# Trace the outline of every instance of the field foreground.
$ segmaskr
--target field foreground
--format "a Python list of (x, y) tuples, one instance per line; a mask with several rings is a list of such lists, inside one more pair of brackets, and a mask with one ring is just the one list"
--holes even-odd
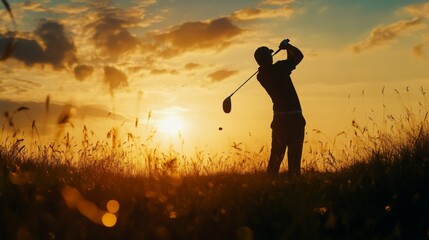
[(337, 172), (306, 172), (300, 178), (282, 175), (277, 178), (269, 178), (264, 173), (242, 174), (224, 174), (180, 176), (170, 175), (144, 177), (91, 168), (74, 168), (66, 164), (39, 162), (20, 157), (9, 149), (0, 148), (0, 233), (1, 239), (237, 239), (241, 240), (262, 239), (429, 239), (429, 139), (425, 136), (417, 139), (414, 143), (402, 146), (392, 153), (388, 151), (374, 152), (367, 161), (358, 162)]

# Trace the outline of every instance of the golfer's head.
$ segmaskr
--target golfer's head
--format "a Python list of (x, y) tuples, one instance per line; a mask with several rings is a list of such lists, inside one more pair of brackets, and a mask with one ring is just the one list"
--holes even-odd
[(265, 66), (270, 65), (273, 63), (273, 59), (272, 56), (273, 50), (268, 48), (268, 47), (263, 46), (256, 49), (256, 50), (254, 54), (255, 59), (259, 66)]

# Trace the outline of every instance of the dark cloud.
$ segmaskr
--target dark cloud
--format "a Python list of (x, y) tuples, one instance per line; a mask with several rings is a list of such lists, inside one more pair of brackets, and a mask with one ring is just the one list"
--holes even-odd
[[(44, 21), (34, 32), (34, 38), (15, 38), (11, 52), (9, 56), (23, 62), (28, 66), (32, 66), (35, 64), (50, 64), (57, 70), (73, 64), (77, 62), (76, 51), (74, 43), (66, 37), (63, 26), (59, 23), (51, 21)], [(11, 37), (4, 35), (0, 35), (0, 56), (3, 56), (7, 50), (7, 44), (11, 41)]]
[(74, 75), (76, 79), (80, 81), (84, 81), (86, 79), (91, 76), (94, 71), (94, 69), (92, 66), (88, 65), (79, 65), (74, 68)]
[(116, 58), (135, 50), (140, 44), (139, 40), (129, 32), (128, 27), (138, 24), (132, 18), (132, 20), (125, 18), (128, 16), (121, 16), (121, 11), (114, 9), (101, 11), (95, 15), (95, 20), (86, 26), (86, 29), (92, 32), (92, 41), (96, 48), (99, 49), (101, 54), (107, 57)]
[[(43, 49), (39, 43), (35, 40), (24, 39), (22, 38), (17, 38), (13, 39), (5, 35), (0, 35), (0, 56), (4, 56), (6, 55), (9, 57), (14, 58), (21, 61), (27, 65), (31, 66), (37, 63), (47, 63), (46, 60), (45, 53)], [(8, 46), (11, 41), (13, 45), (10, 47)], [(7, 53), (5, 52), (10, 51)]]
[(46, 61), (50, 63), (55, 67), (61, 68), (65, 64), (69, 65), (77, 61), (75, 54), (75, 48), (74, 43), (67, 38), (64, 33), (64, 28), (60, 23), (49, 21), (45, 21), (40, 27), (35, 30), (35, 34), (42, 39), (43, 43), (46, 47), (45, 52)]
[(222, 69), (224, 70), (219, 70), (212, 73), (207, 76), (214, 82), (217, 82), (222, 81), (231, 76), (237, 73), (239, 71), (234, 70)]
[(128, 79), (127, 75), (123, 72), (113, 67), (109, 66), (105, 66), (104, 69), (104, 83), (109, 87), (109, 91), (112, 93), (116, 90), (128, 86)]
[(172, 28), (167, 32), (159, 34), (151, 34), (149, 39), (150, 43), (145, 43), (145, 49), (148, 51), (156, 50), (159, 57), (168, 58), (174, 57), (189, 51), (192, 51), (200, 49), (215, 49), (219, 50), (223, 49), (232, 43), (232, 39), (242, 34), (244, 30), (236, 26), (227, 18), (220, 18), (205, 22), (200, 21), (196, 22), (187, 22)]

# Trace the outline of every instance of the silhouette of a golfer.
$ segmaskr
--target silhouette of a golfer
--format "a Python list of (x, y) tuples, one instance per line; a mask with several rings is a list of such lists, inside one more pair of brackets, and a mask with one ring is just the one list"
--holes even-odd
[(278, 175), (281, 163), (285, 154), (286, 148), (288, 148), (287, 153), (289, 174), (296, 175), (300, 174), (302, 152), (306, 122), (303, 116), (299, 99), (291, 79), (290, 74), (302, 60), (304, 56), (300, 50), (288, 43), (288, 40), (283, 40), (278, 48), (287, 51), (287, 59), (279, 61), (273, 64), (272, 50), (264, 46), (258, 48), (254, 54), (255, 59), (260, 66), (257, 78), (260, 83), (264, 88), (272, 99), (274, 115), (271, 125), (272, 131), (272, 140), (271, 153), (267, 169), (267, 172), (271, 175)]

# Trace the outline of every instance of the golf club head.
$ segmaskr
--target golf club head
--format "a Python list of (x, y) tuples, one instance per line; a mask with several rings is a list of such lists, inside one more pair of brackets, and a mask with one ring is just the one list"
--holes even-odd
[(230, 113), (231, 111), (231, 98), (230, 96), (228, 97), (223, 101), (223, 106), (222, 104), (223, 110), (226, 113)]

